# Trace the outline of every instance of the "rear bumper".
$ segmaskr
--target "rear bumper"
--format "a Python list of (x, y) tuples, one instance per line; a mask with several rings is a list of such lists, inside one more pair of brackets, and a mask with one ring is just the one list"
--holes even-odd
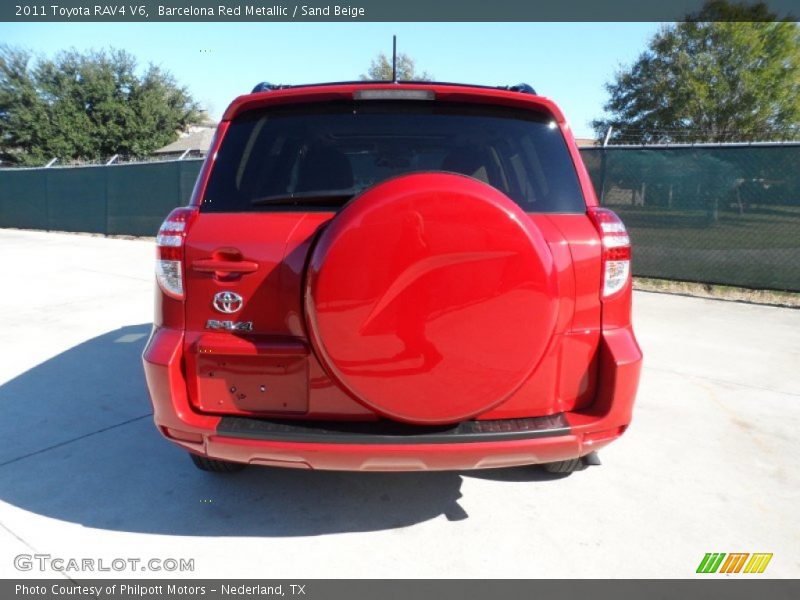
[(543, 417), (502, 421), (474, 421), (451, 428), (440, 428), (434, 431), (397, 426), (382, 431), (366, 430), (354, 424), (308, 426), (298, 423), (229, 418), (199, 414), (190, 407), (181, 366), (182, 333), (162, 327), (154, 331), (142, 357), (154, 411), (154, 420), (163, 434), (176, 444), (192, 452), (217, 459), (246, 463), (296, 468), (365, 471), (463, 470), (546, 463), (580, 457), (606, 445), (621, 435), (630, 422), (638, 382), (642, 356), (632, 332), (629, 327), (603, 332), (599, 361), (598, 393), (590, 409)]

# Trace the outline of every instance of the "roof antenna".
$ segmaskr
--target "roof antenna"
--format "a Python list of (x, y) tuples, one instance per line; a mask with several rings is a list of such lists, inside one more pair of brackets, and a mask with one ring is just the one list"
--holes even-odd
[(397, 58), (396, 47), (396, 35), (393, 35), (393, 41), (392, 64), (392, 83), (397, 83), (396, 62)]

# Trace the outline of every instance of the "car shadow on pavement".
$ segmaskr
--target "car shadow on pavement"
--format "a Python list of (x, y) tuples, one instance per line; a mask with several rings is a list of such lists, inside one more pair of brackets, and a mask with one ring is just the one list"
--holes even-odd
[(71, 348), (0, 386), (0, 405), (5, 413), (0, 425), (0, 500), (33, 513), (94, 528), (173, 535), (268, 536), (304, 536), (391, 529), (419, 523), (444, 515), (449, 521), (469, 518), (459, 503), (463, 475), (506, 482), (558, 479), (537, 469), (502, 469), (489, 472), (371, 473), (327, 472), (255, 467), (233, 474), (210, 474), (196, 470), (186, 453), (162, 439), (153, 425), (140, 358), (151, 325), (141, 324), (112, 331)]

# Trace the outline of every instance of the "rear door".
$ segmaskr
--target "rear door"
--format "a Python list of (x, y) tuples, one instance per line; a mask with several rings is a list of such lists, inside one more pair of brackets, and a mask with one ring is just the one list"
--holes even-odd
[[(231, 122), (223, 139), (200, 204), (200, 211), (186, 237), (186, 356), (191, 400), (204, 412), (287, 416), (370, 413), (331, 383), (310, 350), (303, 311), (304, 272), (310, 248), (320, 230), (348, 200), (381, 181), (413, 172), (451, 171), (479, 179), (501, 190), (525, 211), (549, 222), (551, 243), (562, 246), (562, 276), (573, 281), (562, 289), (571, 327), (575, 315), (582, 330), (599, 329), (599, 303), (595, 294), (599, 281), (599, 255), (594, 231), (587, 218), (581, 189), (563, 137), (549, 116), (531, 110), (431, 101), (339, 101), (248, 111)], [(541, 400), (544, 412), (556, 385), (554, 364), (541, 366), (551, 373)], [(591, 351), (583, 348), (577, 369), (589, 369)], [(592, 272), (591, 285), (582, 275)]]

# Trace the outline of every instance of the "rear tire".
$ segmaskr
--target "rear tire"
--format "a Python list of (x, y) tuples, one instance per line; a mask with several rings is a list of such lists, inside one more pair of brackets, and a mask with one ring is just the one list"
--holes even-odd
[(192, 453), (189, 454), (195, 466), (202, 471), (220, 473), (230, 473), (240, 471), (246, 467), (246, 464), (213, 459)]
[(584, 465), (581, 457), (567, 460), (543, 464), (541, 465), (547, 472), (555, 474), (568, 474), (583, 469)]

